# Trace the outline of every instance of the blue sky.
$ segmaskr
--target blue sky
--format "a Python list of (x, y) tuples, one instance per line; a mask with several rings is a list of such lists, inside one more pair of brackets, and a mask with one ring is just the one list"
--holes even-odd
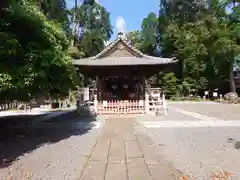
[[(125, 26), (126, 31), (130, 31), (140, 29), (142, 20), (147, 16), (149, 12), (159, 13), (158, 12), (160, 1), (161, 0), (98, 0), (99, 3), (106, 8), (109, 13), (110, 11), (111, 17), (111, 23), (114, 28), (114, 33), (111, 39), (115, 39), (116, 37), (116, 30), (117, 32), (116, 26), (116, 22), (118, 18), (118, 26), (124, 25), (125, 24), (126, 28)], [(67, 4), (69, 8), (73, 7), (74, 1), (75, 0), (66, 0)]]

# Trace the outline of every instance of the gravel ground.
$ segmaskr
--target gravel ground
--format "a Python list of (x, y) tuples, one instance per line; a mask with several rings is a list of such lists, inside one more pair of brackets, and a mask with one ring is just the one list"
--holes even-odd
[[(52, 121), (45, 123), (36, 124), (22, 128), (14, 128), (4, 134), (1, 133), (2, 137), (0, 143), (0, 179), (5, 180), (10, 176), (15, 180), (27, 179), (36, 180), (73, 180), (78, 177), (81, 170), (91, 149), (95, 143), (98, 134), (101, 128), (99, 129), (93, 128), (92, 122), (87, 121), (83, 121), (83, 119), (75, 119), (70, 122), (68, 118), (57, 123)], [(68, 115), (64, 115), (65, 119)]]
[[(74, 180), (79, 177), (79, 173), (81, 172), (83, 167), (101, 129), (93, 129), (90, 120), (76, 119), (76, 114), (65, 114), (60, 117), (56, 117), (46, 123), (42, 122), (35, 124), (29, 123), (33, 118), (25, 115), (22, 118), (3, 120), (0, 129), (0, 180), (6, 180), (11, 174), (14, 180), (28, 179), (35, 180)], [(235, 147), (237, 141), (240, 141), (240, 127), (215, 127), (193, 128), (141, 128), (137, 130), (147, 134), (159, 145), (161, 153), (173, 166), (186, 174), (193, 175), (198, 180), (207, 180), (210, 174), (219, 170), (225, 170), (234, 174), (233, 180), (240, 180), (240, 150)], [(136, 118), (140, 121), (200, 121), (188, 115), (175, 111), (174, 108), (177, 108), (225, 120), (235, 120), (240, 119), (240, 107), (236, 105), (201, 103), (170, 103), (169, 115), (156, 117), (152, 116), (140, 116)], [(16, 125), (20, 120), (24, 122), (14, 128), (10, 128)], [(36, 118), (42, 117), (39, 114)]]
[[(234, 174), (235, 179), (240, 179), (240, 174), (239, 170), (240, 164), (240, 150), (235, 148), (234, 142), (236, 141), (235, 139), (240, 140), (240, 128), (196, 128), (192, 129), (188, 128), (179, 128), (175, 129), (148, 129), (148, 133), (157, 143), (161, 144), (162, 152), (169, 161), (173, 162), (174, 166), (181, 171), (192, 175), (197, 179), (206, 179), (210, 174), (219, 171), (226, 171)], [(233, 138), (234, 140), (230, 142), (229, 138)]]
[(205, 115), (210, 116), (224, 120), (240, 120), (240, 105), (236, 104), (229, 104), (211, 103), (183, 103), (177, 102), (173, 103), (169, 102), (169, 106), (175, 108), (179, 108), (188, 111), (199, 113)]
[[(197, 180), (207, 180), (212, 173), (216, 173), (218, 170), (233, 173), (232, 180), (240, 180), (240, 149), (237, 149), (236, 142), (240, 141), (240, 127), (213, 127), (189, 128), (179, 127), (171, 128), (142, 128), (141, 130), (145, 133), (149, 135), (160, 147), (161, 152), (168, 161), (173, 163), (174, 167), (178, 169), (185, 174), (192, 175)], [(150, 120), (154, 123), (160, 122), (163, 120), (167, 121), (170, 120), (177, 120), (179, 121), (192, 119), (192, 121), (199, 121), (198, 119), (194, 119), (193, 117), (184, 115), (178, 112), (174, 112), (171, 108), (167, 116), (157, 117), (140, 117), (137, 119), (141, 122), (143, 121), (145, 122)]]

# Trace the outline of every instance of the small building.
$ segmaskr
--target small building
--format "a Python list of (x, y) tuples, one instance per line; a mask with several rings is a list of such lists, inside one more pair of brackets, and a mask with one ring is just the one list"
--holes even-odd
[[(73, 60), (73, 64), (78, 68), (79, 72), (95, 80), (95, 84), (91, 92), (87, 92), (85, 87), (84, 100), (92, 100), (98, 114), (140, 114), (147, 113), (149, 110), (148, 104), (152, 105), (147, 101), (151, 100), (151, 88), (147, 82), (148, 78), (161, 71), (172, 71), (173, 64), (177, 62), (177, 60), (173, 58), (164, 58), (149, 56), (141, 52), (137, 49), (130, 45), (124, 37), (122, 33), (119, 33), (117, 39), (108, 45), (105, 49), (95, 56), (88, 58)], [(152, 91), (156, 91), (156, 89), (152, 89)], [(159, 95), (160, 93), (160, 89), (158, 89)]]

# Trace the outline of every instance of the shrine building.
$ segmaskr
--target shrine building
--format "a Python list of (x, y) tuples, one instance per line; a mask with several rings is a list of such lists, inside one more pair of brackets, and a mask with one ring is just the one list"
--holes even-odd
[(119, 33), (117, 39), (108, 45), (105, 49), (95, 56), (87, 58), (73, 60), (74, 66), (78, 68), (79, 72), (92, 79), (94, 79), (94, 86), (91, 91), (88, 87), (82, 88), (83, 92), (82, 100), (88, 100), (92, 101), (98, 114), (102, 115), (127, 114), (145, 114), (151, 111), (151, 107), (149, 107), (155, 103), (150, 103), (151, 100), (154, 101), (154, 92), (159, 98), (155, 99), (156, 103), (158, 100), (160, 104), (164, 104), (163, 99), (164, 94), (160, 95), (161, 93), (160, 88), (151, 88), (147, 81), (148, 78), (161, 71), (172, 71), (173, 65), (178, 62), (175, 58), (164, 58), (149, 56), (141, 52), (130, 44), (124, 37), (123, 33)]

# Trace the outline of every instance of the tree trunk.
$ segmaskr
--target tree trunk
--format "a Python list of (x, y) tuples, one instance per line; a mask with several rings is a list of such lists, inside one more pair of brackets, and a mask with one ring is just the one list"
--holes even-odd
[(236, 92), (236, 87), (234, 77), (234, 69), (233, 71), (234, 67), (233, 69), (233, 64), (230, 64), (229, 67), (229, 81), (230, 85), (229, 83), (230, 87), (230, 92)]
[(77, 25), (76, 20), (77, 6), (77, 0), (74, 0), (74, 6), (73, 21), (73, 25), (72, 34), (73, 36), (71, 41), (71, 45), (74, 46), (75, 44), (76, 29), (76, 23)]

